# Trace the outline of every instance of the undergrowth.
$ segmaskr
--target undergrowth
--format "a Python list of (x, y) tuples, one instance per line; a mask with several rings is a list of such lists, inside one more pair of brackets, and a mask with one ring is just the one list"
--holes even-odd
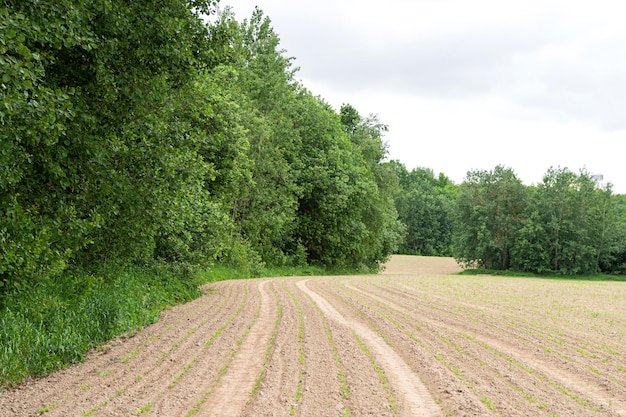
[(200, 294), (197, 283), (167, 266), (133, 267), (112, 273), (92, 274), (81, 271), (68, 271), (62, 275), (40, 281), (27, 291), (4, 294), (0, 298), (0, 386), (11, 387), (32, 376), (39, 377), (83, 359), (85, 352), (116, 337), (130, 334), (157, 320), (161, 311), (170, 306), (192, 300)]
[(344, 275), (348, 275), (358, 273), (363, 273), (363, 271), (356, 271), (345, 269), (333, 269), (320, 266), (311, 265), (301, 266), (282, 266), (278, 267), (264, 266), (256, 270), (234, 268), (229, 265), (218, 264), (198, 273), (198, 279), (204, 283), (233, 279), (242, 279), (266, 277), (308, 276)]

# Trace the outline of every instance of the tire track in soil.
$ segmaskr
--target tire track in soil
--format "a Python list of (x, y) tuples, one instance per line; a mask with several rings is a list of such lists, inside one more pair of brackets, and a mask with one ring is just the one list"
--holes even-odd
[(274, 293), (278, 296), (278, 304), (281, 308), (280, 320), (276, 323), (274, 344), (267, 362), (263, 379), (254, 396), (246, 406), (241, 417), (256, 417), (282, 415), (288, 416), (291, 407), (295, 400), (298, 383), (302, 371), (298, 365), (299, 329), (298, 312), (285, 286), (285, 280), (278, 286), (279, 280), (275, 279), (271, 281)]
[(277, 313), (276, 302), (269, 301), (272, 297), (266, 287), (269, 281), (261, 281), (258, 286), (261, 296), (261, 304), (257, 321), (253, 324), (249, 332), (243, 340), (238, 351), (225, 374), (221, 377), (220, 382), (206, 399), (198, 413), (194, 414), (202, 417), (235, 417), (240, 416), (249, 400), (258, 376), (262, 373), (264, 362), (264, 357), (274, 325), (275, 317)]
[(395, 350), (404, 357), (407, 364), (413, 368), (427, 385), (436, 398), (439, 405), (445, 411), (447, 416), (483, 417), (493, 415), (477, 395), (477, 387), (441, 354), (447, 347), (434, 331), (430, 337), (425, 337), (423, 324), (414, 318), (408, 319), (406, 313), (396, 317), (397, 311), (385, 305), (378, 304), (384, 309), (388, 310), (388, 314), (370, 306), (362, 300), (354, 299), (344, 290), (348, 288), (342, 280), (341, 284), (332, 283), (338, 285), (344, 285), (345, 289), (331, 286), (333, 292), (342, 294), (341, 300), (356, 311), (373, 326), (377, 327), (384, 336), (393, 345)]
[[(177, 341), (167, 352), (167, 362), (165, 356), (160, 357), (156, 364), (168, 371), (161, 377), (156, 377), (156, 383), (152, 383), (148, 389), (144, 388), (140, 394), (143, 404), (151, 404), (150, 415), (169, 417), (180, 413), (186, 409), (198, 386), (194, 381), (202, 381), (212, 377), (233, 348), (245, 325), (249, 320), (253, 320), (252, 313), (260, 303), (260, 295), (251, 294), (248, 288), (250, 283), (233, 281), (217, 283), (213, 286), (218, 289), (225, 285), (237, 287), (239, 293), (238, 302), (231, 304), (226, 314), (222, 314), (218, 320), (211, 318), (213, 325), (202, 329), (191, 328), (187, 330), (187, 338), (193, 335), (194, 339), (184, 343), (189, 347), (174, 355), (170, 352), (180, 350), (184, 347)], [(247, 311), (243, 311), (245, 306), (252, 307)], [(204, 316), (201, 311), (197, 313), (200, 317)], [(140, 409), (136, 407), (134, 412)]]
[[(611, 404), (611, 415), (626, 416), (626, 400), (614, 397), (609, 397), (605, 391), (598, 385), (594, 385), (585, 381), (574, 374), (563, 369), (553, 366), (531, 352), (520, 350), (511, 344), (483, 333), (478, 333), (475, 329), (455, 323), (437, 321), (421, 314), (420, 320), (424, 323), (435, 329), (449, 328), (457, 332), (467, 332), (480, 343), (511, 358), (528, 369), (533, 369), (549, 380), (551, 379), (569, 391), (573, 391), (601, 407)], [(379, 302), (384, 305), (408, 315), (415, 315), (415, 310), (410, 311), (396, 303), (348, 283), (344, 283), (345, 287)]]
[(273, 289), (278, 298), (282, 312), (280, 319), (275, 328), (276, 335), (271, 354), (268, 359), (263, 380), (255, 394), (244, 410), (242, 417), (268, 417), (278, 415), (294, 415), (299, 408), (297, 391), (301, 393), (304, 380), (304, 361), (301, 362), (303, 345), (303, 330), (304, 322), (297, 302), (291, 291), (286, 287), (287, 279), (273, 279), (272, 283)]
[(382, 335), (391, 347), (403, 357), (405, 361), (418, 375), (447, 416), (472, 417), (484, 417), (494, 415), (477, 395), (476, 387), (459, 373), (450, 362), (440, 355), (447, 349), (438, 334), (433, 333), (431, 338), (423, 338), (423, 328), (416, 317), (408, 319), (405, 315), (400, 314), (401, 318), (386, 314), (371, 308), (346, 293), (347, 288), (341, 286), (344, 280), (326, 281), (328, 296), (334, 295), (347, 307), (352, 309)]
[(408, 415), (416, 417), (428, 417), (443, 416), (443, 412), (436, 403), (425, 386), (418, 377), (395, 351), (389, 347), (382, 337), (363, 324), (347, 319), (342, 315), (324, 298), (306, 286), (307, 280), (297, 282), (297, 286), (314, 300), (327, 317), (339, 324), (351, 329), (359, 335), (372, 351), (388, 375), (394, 388), (401, 393), (404, 406)]

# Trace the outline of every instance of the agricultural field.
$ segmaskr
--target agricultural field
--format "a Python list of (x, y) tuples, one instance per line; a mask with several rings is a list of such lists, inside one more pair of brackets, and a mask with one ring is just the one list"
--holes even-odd
[(459, 269), (452, 259), (395, 256), (381, 275), (275, 278), (218, 282), (206, 286), (204, 297), (165, 312), (159, 322), (128, 338), (112, 342), (92, 352), (85, 362), (0, 394), (0, 416), (465, 416), (626, 416), (626, 283), (457, 275)]

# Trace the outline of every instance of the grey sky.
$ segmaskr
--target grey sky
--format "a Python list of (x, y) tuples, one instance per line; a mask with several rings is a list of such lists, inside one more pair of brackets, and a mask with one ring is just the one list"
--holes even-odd
[(387, 136), (391, 158), (400, 160), (410, 169), (419, 166), (443, 172), (459, 184), (469, 169), (493, 169), (498, 163), (513, 168), (526, 184), (539, 182), (550, 166), (567, 167), (575, 172), (584, 167), (591, 173), (604, 174), (605, 180), (613, 183), (615, 192), (626, 193), (626, 166), (622, 150), (626, 132), (626, 4), (621, 0), (528, 0), (522, 1), (482, 0), (397, 0), (377, 1), (319, 0), (315, 3), (278, 0), (222, 0), (221, 6), (232, 5), (238, 19), (249, 18), (256, 4), (269, 16), (287, 56), (293, 56), (300, 70), (297, 76), (307, 88), (337, 108), (343, 103), (351, 103), (364, 115), (375, 113), (391, 128)]

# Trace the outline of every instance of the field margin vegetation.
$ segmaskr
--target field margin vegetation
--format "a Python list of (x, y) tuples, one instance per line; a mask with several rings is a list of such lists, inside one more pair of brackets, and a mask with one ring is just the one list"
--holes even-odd
[(539, 274), (530, 272), (524, 272), (509, 270), (498, 270), (475, 268), (468, 268), (459, 273), (461, 275), (473, 276), (480, 275), (489, 275), (516, 278), (532, 278), (558, 280), (594, 281), (607, 281), (626, 282), (626, 275), (610, 274), (605, 273), (591, 274), (579, 274), (581, 275), (568, 274), (564, 275), (559, 273), (549, 272)]
[(193, 272), (165, 264), (148, 266), (128, 266), (123, 269), (104, 271), (98, 274), (70, 270), (55, 278), (53, 282), (44, 282), (28, 291), (16, 292), (13, 296), (0, 298), (0, 390), (13, 388), (31, 377), (42, 377), (84, 359), (87, 352), (92, 349), (106, 349), (108, 343), (115, 339), (131, 337), (136, 332), (158, 320), (162, 311), (179, 304), (188, 302), (203, 294), (202, 286), (209, 283), (232, 279), (242, 279), (262, 277), (330, 275), (343, 274), (359, 271), (338, 270), (316, 266), (265, 268), (256, 271), (220, 265), (204, 270)]

